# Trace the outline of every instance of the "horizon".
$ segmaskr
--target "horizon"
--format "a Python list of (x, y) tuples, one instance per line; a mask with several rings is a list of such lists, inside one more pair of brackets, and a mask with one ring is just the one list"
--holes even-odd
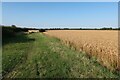
[[(109, 27), (105, 27), (93, 28), (94, 27), (88, 28), (80, 28), (82, 27), (76, 28), (70, 28), (64, 27), (58, 28), (54, 27), (50, 28), (51, 27), (46, 28), (34, 27), (25, 27), (21, 26), (23, 27), (14, 25), (16, 28), (22, 28), (35, 29), (51, 29), (60, 30), (58, 29), (63, 30), (61, 29), (66, 30), (66, 29), (73, 30), (71, 29), (75, 30), (74, 29), (78, 30), (81, 29), (82, 30), (83, 29), (90, 30), (88, 29), (93, 30), (91, 29), (95, 30), (96, 28), (96, 30), (103, 29), (107, 29), (105, 30), (112, 29), (119, 29), (120, 27), (113, 27), (115, 28)], [(0, 25), (0, 27), (12, 27), (13, 25)]]
[(3, 2), (2, 5), (2, 15), (3, 13), (2, 20), (3, 21), (2, 25), (15, 25), (19, 27), (42, 28), (101, 28), (105, 27), (109, 28), (110, 27), (114, 28), (118, 28), (118, 3), (116, 2), (71, 2), (73, 3), (67, 2), (30, 2)]

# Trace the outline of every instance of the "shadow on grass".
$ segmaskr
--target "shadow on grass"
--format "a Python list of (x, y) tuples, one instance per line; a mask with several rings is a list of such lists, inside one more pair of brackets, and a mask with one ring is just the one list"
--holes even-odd
[[(17, 35), (10, 37), (12, 36), (6, 36), (2, 35), (5, 37), (2, 37), (2, 46), (8, 45), (7, 46), (11, 47), (11, 45), (8, 44), (12, 44), (13, 46), (12, 47), (14, 46), (14, 48), (12, 48), (8, 48), (9, 50), (7, 51), (8, 53), (5, 53), (6, 48), (3, 48), (3, 52), (4, 56), (1, 57), (5, 57), (3, 59), (3, 64), (8, 65), (4, 67), (6, 68), (3, 68), (3, 70), (2, 75), (5, 76), (5, 75), (13, 70), (17, 64), (21, 63), (27, 59), (27, 55), (28, 53), (24, 50), (26, 49), (21, 48), (20, 44), (23, 43), (22, 45), (25, 46), (29, 46), (29, 45), (25, 43), (29, 43), (35, 41), (35, 38), (30, 38), (28, 35), (23, 34)], [(16, 49), (18, 49), (18, 51), (14, 51), (14, 49), (15, 48)], [(8, 52), (11, 50), (10, 49), (13, 49), (11, 51), (13, 50), (13, 52)], [(20, 51), (24, 51), (22, 53), (22, 55)], [(12, 56), (10, 56), (8, 58), (8, 54)], [(25, 48), (29, 49), (29, 47), (27, 47)], [(8, 61), (5, 60), (6, 58), (7, 60)], [(17, 43), (19, 44), (16, 44)]]
[(22, 34), (20, 35), (16, 35), (11, 37), (7, 36), (8, 37), (3, 37), (4, 35), (2, 37), (2, 46), (3, 46), (10, 43), (24, 43), (32, 41), (35, 41), (35, 38), (30, 38), (26, 35)]

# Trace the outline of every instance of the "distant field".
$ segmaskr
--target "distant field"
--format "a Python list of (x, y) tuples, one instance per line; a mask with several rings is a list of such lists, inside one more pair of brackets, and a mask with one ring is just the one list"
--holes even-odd
[(110, 69), (112, 70), (119, 69), (120, 69), (120, 64), (118, 62), (119, 59), (117, 58), (119, 57), (118, 54), (118, 31), (116, 30), (117, 31), (109, 30), (48, 30), (45, 34), (58, 38), (67, 45), (71, 46), (69, 47), (74, 47), (76, 50), (81, 51), (85, 51), (88, 55), (92, 56), (96, 56), (98, 61), (99, 62), (104, 66), (105, 66)]

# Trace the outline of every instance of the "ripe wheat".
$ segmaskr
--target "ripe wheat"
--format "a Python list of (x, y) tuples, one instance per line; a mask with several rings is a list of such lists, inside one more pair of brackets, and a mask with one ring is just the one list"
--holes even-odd
[(118, 41), (118, 31), (100, 30), (48, 30), (45, 34), (55, 37), (59, 38), (62, 42), (63, 41), (66, 45), (70, 45), (68, 46), (73, 47), (77, 50), (81, 51), (85, 51), (88, 55), (97, 57), (98, 62), (104, 66), (105, 66), (110, 69), (113, 70), (120, 69), (120, 62), (119, 64), (120, 60), (119, 55), (118, 53), (120, 49), (119, 50)]

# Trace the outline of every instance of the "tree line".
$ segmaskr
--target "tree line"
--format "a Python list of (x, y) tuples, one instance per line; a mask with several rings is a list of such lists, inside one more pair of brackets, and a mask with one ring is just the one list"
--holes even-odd
[(41, 32), (45, 32), (47, 30), (120, 30), (120, 26), (119, 28), (111, 28), (113, 27), (107, 28), (105, 27), (101, 28), (46, 28), (42, 29), (44, 28), (39, 29), (35, 28), (21, 28), (14, 25), (10, 25), (12, 26), (2, 26), (2, 32), (10, 32), (14, 33), (15, 32), (19, 32), (23, 31), (24, 32), (28, 32), (28, 30), (39, 30)]
[(105, 27), (101, 28), (97, 29), (99, 28), (47, 28), (43, 29), (31, 28), (24, 28), (18, 27), (14, 25), (8, 26), (3, 26), (2, 24), (1, 28), (2, 26), (2, 32), (3, 36), (13, 36), (18, 32), (28, 32), (28, 30), (39, 30), (39, 32), (45, 32), (47, 30), (120, 30), (120, 26), (119, 28), (110, 28), (112, 27), (108, 28)]

